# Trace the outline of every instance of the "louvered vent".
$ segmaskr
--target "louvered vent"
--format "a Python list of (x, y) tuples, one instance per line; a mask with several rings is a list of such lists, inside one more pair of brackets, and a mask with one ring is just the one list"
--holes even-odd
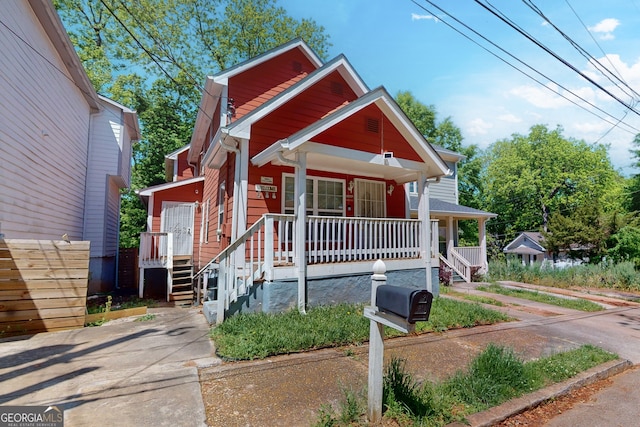
[(342, 96), (344, 95), (344, 91), (343, 86), (340, 82), (331, 82), (331, 93), (338, 96)]
[(302, 65), (301, 63), (297, 61), (293, 61), (292, 66), (293, 70), (298, 73), (301, 73), (302, 71)]
[(379, 120), (372, 118), (366, 118), (365, 126), (367, 131), (375, 133), (379, 133), (380, 125)]

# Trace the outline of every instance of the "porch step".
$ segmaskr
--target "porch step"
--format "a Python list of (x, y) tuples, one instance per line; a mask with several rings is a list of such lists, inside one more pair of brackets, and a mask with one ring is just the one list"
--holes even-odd
[(172, 284), (172, 291), (169, 297), (169, 301), (181, 306), (190, 305), (192, 304), (194, 299), (193, 282), (193, 266), (191, 256), (176, 256), (173, 261)]

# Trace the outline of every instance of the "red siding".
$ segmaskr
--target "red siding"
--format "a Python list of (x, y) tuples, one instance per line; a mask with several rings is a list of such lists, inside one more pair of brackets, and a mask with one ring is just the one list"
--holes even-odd
[(293, 49), (248, 70), (230, 79), (228, 97), (233, 99), (236, 110), (235, 118), (238, 119), (264, 103), (300, 80), (317, 68), (299, 49)]
[(179, 154), (178, 153), (177, 164), (178, 164), (177, 171), (177, 181), (190, 178), (194, 177), (193, 168), (192, 166), (188, 164), (188, 150), (186, 150)]
[[(337, 71), (336, 71), (308, 89), (252, 126), (252, 136), (250, 146), (250, 158), (280, 139), (285, 138), (302, 129), (316, 122), (347, 103), (356, 99), (356, 96)], [(336, 85), (340, 88), (341, 92), (336, 93)]]
[[(416, 161), (422, 161), (418, 154), (407, 142), (397, 129), (383, 114), (377, 106), (373, 104), (313, 138), (314, 141), (330, 145), (339, 146), (372, 153), (381, 153), (385, 151), (393, 151), (395, 157)], [(373, 132), (367, 129), (367, 120), (379, 121), (378, 132)]]
[[(161, 221), (162, 203), (166, 201), (173, 202), (181, 202), (190, 203), (197, 202), (201, 204), (202, 200), (201, 196), (203, 192), (203, 182), (198, 182), (189, 184), (174, 188), (158, 191), (154, 193), (153, 202), (152, 232), (160, 232)], [(199, 211), (197, 208), (196, 210), (194, 222), (195, 228), (198, 234), (194, 234), (194, 238), (199, 235), (200, 217)]]

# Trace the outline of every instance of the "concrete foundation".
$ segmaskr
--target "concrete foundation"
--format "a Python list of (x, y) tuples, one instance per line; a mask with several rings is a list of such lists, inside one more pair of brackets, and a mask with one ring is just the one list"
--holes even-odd
[[(307, 279), (307, 303), (309, 307), (342, 303), (366, 303), (370, 301), (371, 295), (371, 273), (354, 275), (311, 278)], [(248, 295), (239, 297), (237, 301), (230, 306), (227, 315), (245, 312), (260, 312), (273, 313), (282, 312), (297, 306), (297, 280), (286, 280), (281, 281), (266, 282), (253, 287)], [(419, 289), (424, 289), (426, 285), (425, 269), (413, 269), (387, 272), (387, 284)], [(217, 301), (208, 301), (203, 304), (203, 311), (209, 322), (213, 323), (216, 317)], [(434, 296), (439, 296), (438, 268), (431, 268)], [(209, 292), (210, 298), (214, 292)]]

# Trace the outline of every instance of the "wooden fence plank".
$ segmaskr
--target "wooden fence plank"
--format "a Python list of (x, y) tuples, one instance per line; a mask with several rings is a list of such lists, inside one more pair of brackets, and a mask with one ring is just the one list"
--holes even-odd
[(89, 242), (76, 242), (10, 239), (6, 240), (0, 239), (0, 337), (34, 333), (83, 327), (86, 308), (86, 297), (88, 280), (89, 252), (90, 246)]
[(0, 301), (4, 301), (24, 299), (40, 299), (57, 298), (80, 297), (84, 297), (86, 300), (86, 288), (82, 289), (81, 288), (37, 289), (32, 290), (26, 289), (3, 290), (0, 285)]
[(0, 284), (3, 279), (11, 280), (20, 279), (57, 279), (64, 280), (70, 278), (79, 278), (88, 279), (88, 268), (81, 269), (75, 268), (55, 268), (53, 269), (42, 269), (0, 270)]
[(0, 322), (9, 322), (22, 320), (43, 319), (56, 318), (73, 317), (80, 316), (84, 317), (86, 309), (85, 307), (66, 307), (62, 308), (37, 309), (31, 310), (12, 311), (6, 312), (0, 311)]
[(30, 279), (24, 280), (22, 278), (14, 280), (6, 280), (0, 281), (0, 290), (28, 290), (51, 289), (73, 289), (80, 288), (84, 291), (87, 287), (87, 279), (67, 279), (63, 280), (55, 279)]
[(18, 300), (0, 301), (0, 312), (5, 311), (15, 311), (39, 309), (52, 308), (77, 307), (83, 307), (86, 311), (86, 299), (81, 297), (72, 297), (70, 298), (62, 298), (40, 299), (33, 300), (29, 299)]

